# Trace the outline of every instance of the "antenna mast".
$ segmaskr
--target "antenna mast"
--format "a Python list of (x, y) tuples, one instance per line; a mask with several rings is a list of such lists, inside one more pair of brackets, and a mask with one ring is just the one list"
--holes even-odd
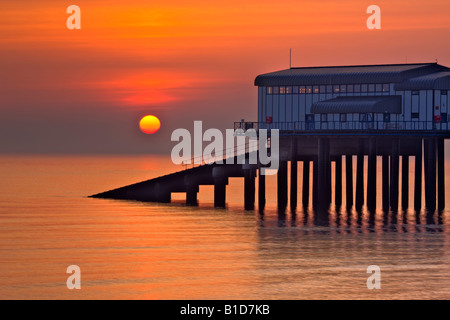
[(290, 47), (289, 60), (289, 68), (292, 68), (292, 63), (291, 65), (292, 59), (292, 50)]

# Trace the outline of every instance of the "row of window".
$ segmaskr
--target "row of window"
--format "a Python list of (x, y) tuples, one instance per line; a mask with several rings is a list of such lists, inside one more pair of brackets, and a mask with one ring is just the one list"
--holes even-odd
[[(419, 95), (419, 91), (417, 90), (415, 90), (410, 93), (413, 95)], [(441, 90), (441, 95), (447, 95), (447, 90)]]
[[(373, 120), (373, 115), (371, 114), (359, 114), (359, 121), (362, 122), (372, 122)], [(328, 115), (326, 114), (321, 114), (320, 117), (320, 121), (323, 123), (328, 122)], [(340, 114), (339, 117), (340, 122), (346, 122), (347, 120), (347, 114)], [(306, 122), (314, 122), (314, 115), (310, 114), (306, 116)], [(383, 117), (383, 122), (390, 122), (390, 114), (384, 114)]]
[(389, 84), (351, 84), (347, 85), (326, 85), (304, 86), (274, 86), (266, 87), (266, 92), (268, 95), (279, 94), (308, 94), (313, 93), (317, 94), (322, 93), (345, 93), (378, 92), (389, 92)]

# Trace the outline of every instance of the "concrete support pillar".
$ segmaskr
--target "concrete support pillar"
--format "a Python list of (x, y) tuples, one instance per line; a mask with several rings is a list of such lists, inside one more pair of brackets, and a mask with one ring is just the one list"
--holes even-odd
[(186, 187), (186, 204), (191, 206), (195, 206), (198, 205), (197, 194), (199, 190), (199, 186), (194, 184), (187, 184)]
[(346, 203), (347, 209), (350, 209), (353, 205), (353, 164), (352, 155), (346, 155)]
[(415, 156), (415, 171), (414, 192), (414, 208), (417, 212), (421, 210), (422, 202), (422, 164), (423, 160), (422, 153), (422, 139), (420, 139), (419, 142)]
[(408, 208), (409, 196), (409, 156), (407, 155), (402, 155), (402, 190), (401, 197), (402, 201), (401, 203), (402, 209), (406, 209)]
[(330, 161), (329, 154), (329, 140), (325, 138), (318, 138), (318, 168), (317, 172), (318, 194), (318, 203), (319, 207), (324, 206), (319, 209), (324, 209), (328, 207), (330, 203), (331, 194), (330, 190), (331, 184), (331, 175), (329, 172)]
[(212, 173), (214, 180), (214, 206), (217, 207), (223, 208), (225, 207), (226, 199), (226, 186), (228, 183), (228, 178), (225, 173), (224, 168), (218, 167), (214, 167)]
[(443, 211), (445, 207), (445, 176), (444, 143), (444, 139), (440, 138), (438, 139), (437, 140), (437, 154), (438, 176), (438, 209), (439, 211)]
[(297, 179), (298, 177), (298, 173), (297, 152), (297, 143), (295, 139), (292, 141), (291, 154), (291, 166), (290, 193), (290, 204), (291, 208), (296, 208), (297, 206), (297, 197), (298, 187), (297, 189), (298, 183)]
[(317, 207), (318, 203), (319, 196), (318, 179), (318, 157), (316, 156), (313, 162), (313, 207)]
[(288, 199), (288, 184), (287, 173), (288, 175), (287, 168), (287, 161), (285, 160), (280, 160), (279, 167), (277, 175), (277, 190), (278, 208), (282, 210), (286, 208)]
[(304, 160), (303, 163), (303, 175), (302, 180), (303, 178), (302, 193), (302, 198), (303, 206), (306, 207), (309, 205), (309, 198), (310, 178), (310, 161), (308, 160)]
[(255, 170), (251, 168), (247, 169), (244, 169), (244, 206), (245, 210), (254, 210), (255, 198)]
[(336, 159), (335, 164), (335, 205), (339, 207), (342, 203), (342, 156), (339, 155)]
[(368, 169), (367, 195), (367, 205), (369, 209), (376, 209), (377, 178), (377, 174), (376, 170), (377, 170), (376, 147), (376, 138), (370, 138), (369, 143)]
[(265, 175), (262, 174), (263, 168), (259, 168), (258, 189), (258, 206), (260, 211), (264, 210), (266, 202), (265, 194), (266, 182)]
[(358, 143), (357, 164), (357, 171), (356, 190), (356, 194), (355, 205), (357, 210), (361, 209), (364, 203), (364, 140), (360, 139)]
[(382, 206), (383, 210), (388, 210), (390, 205), (389, 194), (389, 155), (383, 155), (382, 158)]
[(325, 142), (325, 155), (324, 153), (325, 159), (324, 157), (325, 163), (325, 171), (326, 201), (329, 207), (330, 203), (331, 205), (332, 195), (331, 174), (331, 170), (330, 149), (330, 139), (326, 139)]
[(426, 152), (425, 159), (425, 185), (426, 207), (428, 212), (434, 212), (436, 209), (436, 139), (430, 138), (425, 140), (425, 148)]
[(394, 138), (392, 142), (391, 158), (390, 173), (390, 206), (393, 211), (398, 211), (399, 187), (399, 143), (398, 139)]

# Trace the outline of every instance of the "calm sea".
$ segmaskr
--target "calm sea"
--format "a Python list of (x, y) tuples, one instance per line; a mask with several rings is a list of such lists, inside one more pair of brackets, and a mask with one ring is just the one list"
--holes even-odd
[[(183, 203), (184, 194), (174, 195), (172, 204), (168, 205), (86, 198), (92, 194), (182, 169), (172, 165), (169, 158), (150, 156), (0, 156), (0, 299), (51, 299), (255, 299), (450, 299), (450, 211), (428, 216), (423, 212), (417, 215), (412, 211), (385, 214), (379, 209), (372, 222), (367, 212), (345, 211), (345, 190), (343, 210), (330, 209), (329, 226), (315, 225), (314, 211), (300, 207), (293, 213), (289, 210), (282, 216), (276, 210), (276, 177), (267, 178), (268, 205), (264, 213), (243, 210), (243, 179), (231, 178), (227, 191), (227, 210), (213, 208), (213, 186), (200, 187), (199, 208), (186, 207)], [(68, 290), (66, 269), (70, 264), (81, 267), (81, 290)], [(378, 265), (381, 269), (381, 290), (369, 290), (366, 286), (368, 265)], [(450, 205), (450, 163), (446, 163), (447, 209)], [(409, 185), (413, 186), (413, 160)], [(378, 182), (381, 191), (381, 177)]]

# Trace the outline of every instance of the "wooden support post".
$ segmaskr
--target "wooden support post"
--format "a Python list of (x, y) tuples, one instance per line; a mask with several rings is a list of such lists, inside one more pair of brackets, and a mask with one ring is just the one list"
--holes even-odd
[(437, 155), (438, 173), (437, 178), (438, 176), (438, 209), (439, 211), (443, 211), (445, 207), (445, 174), (444, 143), (444, 139), (440, 138), (438, 139), (437, 140)]
[(389, 155), (383, 155), (382, 158), (382, 206), (383, 210), (388, 210), (390, 205), (389, 196)]
[(297, 203), (298, 181), (297, 182), (298, 177), (298, 173), (297, 152), (297, 142), (294, 138), (291, 143), (292, 143), (291, 150), (291, 167), (290, 192), (290, 205), (293, 209), (297, 207)]
[(288, 175), (287, 168), (287, 161), (285, 160), (280, 160), (279, 167), (277, 175), (277, 187), (278, 207), (279, 209), (283, 210), (287, 207), (288, 188), (287, 173)]
[(244, 206), (245, 210), (254, 210), (255, 194), (255, 176), (254, 169), (250, 168), (245, 168), (244, 171)]
[(364, 203), (364, 140), (360, 139), (358, 144), (357, 165), (357, 171), (356, 190), (356, 194), (355, 205), (357, 210), (361, 210), (362, 207)]
[(369, 143), (368, 169), (367, 195), (367, 205), (369, 209), (376, 209), (377, 178), (376, 180), (377, 175), (376, 171), (377, 167), (376, 150), (376, 138), (370, 138)]
[(398, 139), (394, 138), (392, 142), (392, 149), (390, 171), (390, 206), (393, 212), (398, 210), (399, 188), (399, 143)]
[(422, 150), (422, 139), (420, 139), (418, 144), (417, 149), (415, 156), (415, 171), (414, 192), (414, 208), (418, 213), (421, 209), (422, 203), (422, 165), (423, 161)]
[(194, 184), (187, 184), (186, 187), (186, 204), (191, 206), (195, 206), (198, 205), (197, 194), (199, 190), (199, 186)]
[(353, 205), (353, 161), (351, 153), (350, 155), (346, 155), (346, 206), (349, 211)]
[(430, 138), (425, 140), (426, 149), (425, 168), (425, 183), (426, 205), (427, 210), (430, 214), (436, 210), (436, 142), (434, 138)]
[(309, 205), (309, 199), (310, 179), (310, 161), (308, 160), (304, 160), (303, 163), (303, 175), (302, 180), (303, 178), (302, 193), (302, 198), (303, 206), (306, 207)]
[(338, 208), (342, 203), (342, 156), (339, 155), (336, 159), (335, 164), (335, 204)]
[(402, 155), (402, 191), (401, 195), (402, 203), (401, 202), (402, 209), (406, 209), (408, 208), (409, 196), (409, 156), (407, 155)]
[(326, 165), (326, 138), (318, 138), (318, 169), (317, 173), (318, 177), (318, 203), (319, 211), (322, 211), (325, 206), (327, 202), (327, 195), (328, 189), (327, 191), (326, 170), (327, 170)]
[(313, 205), (314, 209), (316, 206), (317, 208), (319, 195), (318, 182), (318, 158), (317, 155), (313, 161)]
[(258, 185), (258, 206), (260, 211), (264, 210), (266, 202), (265, 193), (265, 186), (266, 184), (265, 175), (262, 174), (262, 171), (265, 169), (260, 167), (259, 170)]

